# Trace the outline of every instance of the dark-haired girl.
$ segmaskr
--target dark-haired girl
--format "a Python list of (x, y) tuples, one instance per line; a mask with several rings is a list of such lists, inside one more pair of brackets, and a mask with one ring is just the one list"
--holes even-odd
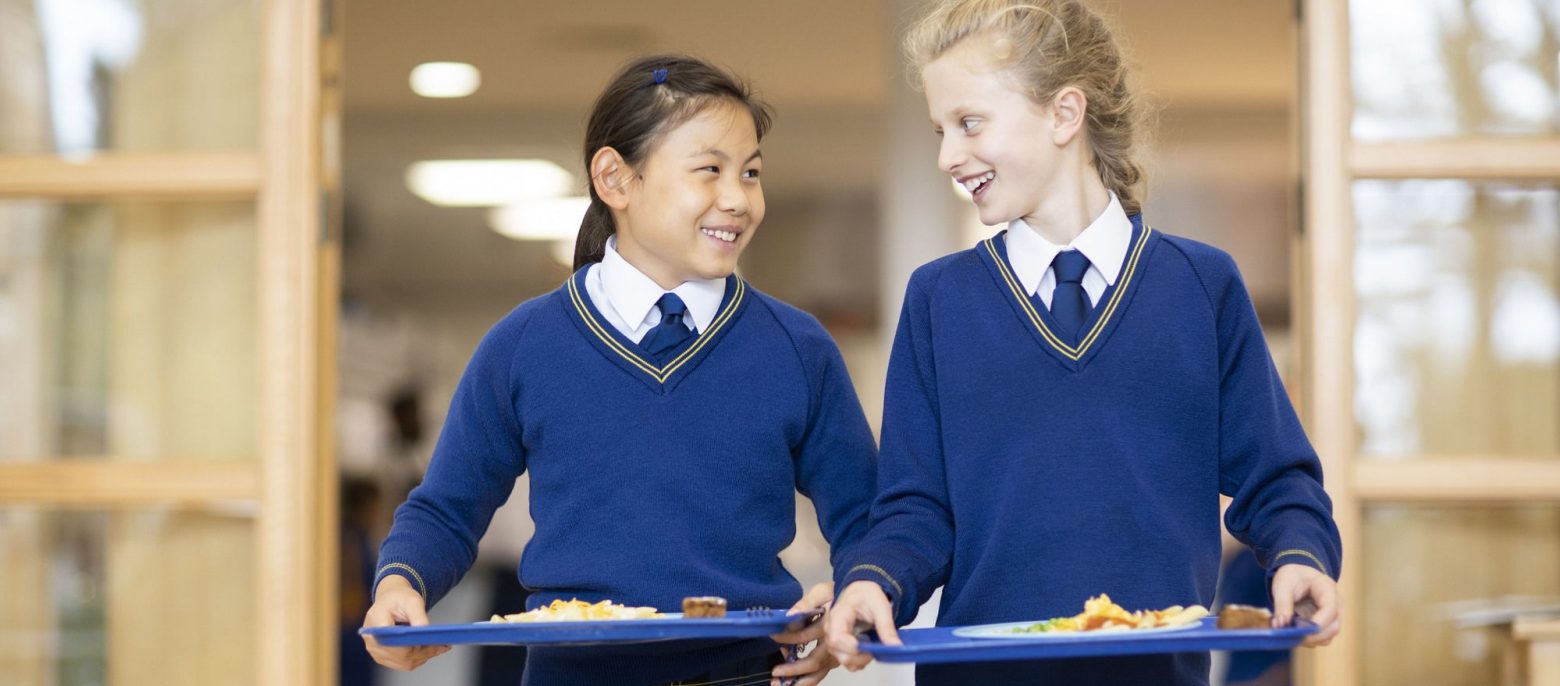
[[(577, 239), (575, 274), (555, 291), (521, 304), (489, 330), (460, 382), (424, 482), (397, 511), (393, 530), (380, 552), (375, 599), (364, 625), (425, 624), (427, 610), (465, 574), (489, 520), (523, 470), (530, 472), (530, 509), (537, 528), (521, 559), (519, 574), (533, 608), (558, 599), (603, 600), (675, 611), (685, 596), (723, 595), (731, 607), (814, 608), (832, 598), (832, 584), (821, 584), (805, 593), (776, 557), (794, 538), (796, 490), (811, 498), (836, 558), (863, 534), (875, 477), (873, 439), (836, 345), (814, 318), (752, 288), (733, 271), (764, 217), (759, 143), (769, 125), (770, 113), (740, 82), (718, 68), (688, 57), (660, 56), (638, 60), (619, 73), (595, 102), (584, 149), (592, 202)], [(525, 677), (529, 684), (763, 684), (782, 677), (813, 685), (835, 664), (823, 649), (784, 665), (775, 641), (761, 640), (612, 649), (555, 648), (530, 650)], [(369, 643), (382, 665), (412, 670), (447, 647), (394, 649)], [(810, 642), (822, 634), (818, 626), (774, 638), (784, 644)]]

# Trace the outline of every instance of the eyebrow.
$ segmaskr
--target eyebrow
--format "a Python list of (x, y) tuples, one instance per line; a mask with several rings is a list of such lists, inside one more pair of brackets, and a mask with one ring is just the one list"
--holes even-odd
[[(707, 155), (713, 156), (723, 161), (731, 159), (726, 153), (718, 149), (713, 148), (709, 148), (689, 156), (690, 158), (699, 157)], [(755, 150), (743, 163), (750, 162), (756, 159), (761, 159), (762, 155), (760, 148)]]
[[(951, 111), (953, 119), (957, 121), (969, 116), (981, 116), (974, 113), (973, 109), (967, 105), (960, 105)], [(932, 117), (928, 119), (934, 127), (941, 126), (936, 118)]]

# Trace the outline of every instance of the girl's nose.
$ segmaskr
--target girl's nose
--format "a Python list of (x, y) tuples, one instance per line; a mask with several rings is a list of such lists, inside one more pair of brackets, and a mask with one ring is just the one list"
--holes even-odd
[(721, 182), (719, 195), (717, 199), (717, 205), (720, 210), (738, 216), (745, 215), (749, 209), (749, 202), (748, 197), (740, 181)]
[(968, 160), (963, 144), (957, 136), (948, 135), (943, 137), (939, 150), (938, 163), (939, 169), (948, 174), (952, 174)]

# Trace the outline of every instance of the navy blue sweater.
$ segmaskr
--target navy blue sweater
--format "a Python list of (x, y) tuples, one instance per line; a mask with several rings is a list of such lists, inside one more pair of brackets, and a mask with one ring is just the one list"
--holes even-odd
[[(937, 586), (944, 586), (938, 621), (943, 626), (1038, 619), (1078, 613), (1089, 596), (1105, 592), (1129, 610), (1212, 603), (1220, 560), (1219, 495), (1233, 496), (1225, 521), (1232, 534), (1252, 547), (1265, 567), (1295, 562), (1339, 574), (1340, 543), (1317, 457), (1306, 439), (1279, 380), (1236, 266), (1228, 255), (1204, 244), (1146, 229), (1135, 215), (1133, 240), (1115, 285), (1105, 291), (1075, 340), (1062, 340), (1047, 308), (1022, 292), (1006, 258), (1004, 235), (925, 265), (910, 280), (888, 370), (878, 488), (870, 533), (841, 571), (839, 587), (862, 578), (879, 583), (894, 601), (898, 623), (907, 623)], [(921, 684), (1016, 683), (1197, 684), (1207, 682), (1207, 654), (924, 667), (917, 670)]]
[[(494, 326), (478, 347), (456, 391), (426, 477), (397, 511), (393, 528), (381, 550), (376, 583), (388, 573), (405, 576), (432, 607), (468, 570), (494, 510), (508, 499), (517, 475), (530, 471), (530, 511), (537, 528), (521, 559), (519, 572), (532, 608), (559, 599), (601, 600), (679, 611), (685, 595), (720, 595), (734, 607), (790, 607), (802, 590), (776, 557), (795, 534), (795, 491), (811, 497), (835, 560), (865, 533), (875, 474), (875, 450), (872, 436), (836, 345), (815, 319), (731, 277), (717, 319), (665, 364), (657, 364), (609, 325), (588, 299), (581, 270), (558, 290), (522, 304)], [(681, 676), (654, 676), (640, 669), (647, 682)]]

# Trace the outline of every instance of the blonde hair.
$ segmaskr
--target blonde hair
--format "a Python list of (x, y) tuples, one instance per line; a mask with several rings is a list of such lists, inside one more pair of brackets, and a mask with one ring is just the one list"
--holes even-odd
[(904, 41), (905, 53), (917, 71), (968, 37), (990, 35), (993, 51), (1018, 78), (1033, 101), (1046, 106), (1063, 87), (1074, 86), (1085, 94), (1087, 131), (1094, 164), (1103, 184), (1117, 195), (1124, 210), (1130, 214), (1142, 211), (1136, 188), (1144, 177), (1137, 155), (1148, 125), (1148, 109), (1128, 83), (1129, 68), (1106, 20), (1078, 0), (948, 0), (939, 3), (911, 27)]

